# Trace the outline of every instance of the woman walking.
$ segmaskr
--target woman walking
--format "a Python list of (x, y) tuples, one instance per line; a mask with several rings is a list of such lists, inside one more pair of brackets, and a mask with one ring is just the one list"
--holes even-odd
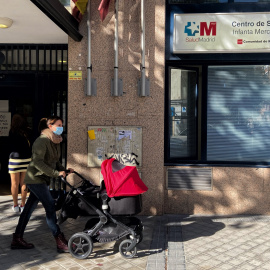
[[(8, 167), (11, 180), (11, 191), (13, 202), (12, 210), (17, 213), (22, 212), (24, 208), (27, 194), (27, 190), (24, 180), (27, 168), (31, 160), (31, 148), (29, 136), (29, 130), (27, 122), (24, 117), (19, 114), (14, 114), (11, 124), (11, 128), (9, 132), (9, 146), (10, 148), (9, 163)], [(18, 202), (19, 185), (21, 189), (21, 205)]]
[[(23, 238), (24, 231), (33, 211), (34, 211), (39, 201), (40, 201), (45, 209), (47, 223), (56, 241), (58, 252), (68, 252), (67, 240), (66, 240), (57, 223), (55, 208), (55, 202), (51, 195), (48, 187), (50, 183), (50, 178), (56, 178), (60, 176), (66, 177), (65, 167), (59, 162), (60, 154), (60, 144), (62, 141), (61, 135), (63, 131), (63, 120), (58, 116), (40, 119), (39, 130), (41, 134), (34, 143), (32, 149), (32, 159), (29, 165), (26, 173), (25, 182), (30, 191), (29, 197), (25, 205), (24, 210), (20, 216), (18, 224), (15, 231), (11, 245), (11, 249), (29, 249), (34, 248), (34, 245), (26, 242)], [(70, 172), (73, 172), (73, 169), (69, 168)]]

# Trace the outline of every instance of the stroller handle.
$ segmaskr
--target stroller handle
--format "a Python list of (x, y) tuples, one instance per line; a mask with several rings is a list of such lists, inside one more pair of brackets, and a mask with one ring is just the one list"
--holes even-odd
[[(73, 171), (73, 173), (80, 177), (83, 181), (83, 183), (87, 182), (87, 184), (94, 187), (94, 186), (91, 182), (87, 181), (84, 177), (77, 172), (75, 171)], [(75, 188), (70, 184), (69, 183), (66, 179), (66, 177), (61, 176), (60, 179), (61, 177), (61, 181), (68, 185), (71, 189)], [(70, 170), (65, 170), (66, 173), (70, 173)]]
[(65, 184), (69, 186), (71, 188), (72, 188), (74, 187), (70, 185), (72, 184), (69, 184), (69, 182), (67, 182), (66, 178), (62, 176), (60, 176), (61, 181)]

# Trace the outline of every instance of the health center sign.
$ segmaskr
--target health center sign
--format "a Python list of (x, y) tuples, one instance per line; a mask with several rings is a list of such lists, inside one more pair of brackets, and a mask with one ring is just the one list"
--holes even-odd
[(235, 52), (239, 53), (240, 52), (265, 52), (270, 50), (270, 13), (232, 13), (228, 14), (174, 14), (174, 21), (173, 46), (173, 53), (197, 53), (220, 52), (224, 53)]

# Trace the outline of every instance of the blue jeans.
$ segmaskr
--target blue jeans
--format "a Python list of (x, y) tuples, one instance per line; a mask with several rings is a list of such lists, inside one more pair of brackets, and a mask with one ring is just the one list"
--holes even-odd
[(57, 221), (55, 209), (55, 203), (46, 184), (29, 184), (26, 186), (30, 189), (30, 194), (23, 211), (20, 216), (18, 224), (16, 228), (15, 233), (21, 236), (23, 236), (26, 226), (33, 212), (36, 208), (39, 201), (41, 202), (45, 210), (46, 214), (46, 220), (49, 227), (53, 235), (53, 236), (57, 236), (60, 232), (60, 229), (58, 225), (57, 226)]

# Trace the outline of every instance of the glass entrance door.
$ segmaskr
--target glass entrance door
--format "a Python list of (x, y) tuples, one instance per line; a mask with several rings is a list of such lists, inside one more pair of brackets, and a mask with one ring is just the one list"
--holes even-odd
[(170, 69), (169, 102), (170, 109), (169, 124), (169, 158), (172, 159), (178, 158), (183, 159), (193, 159), (197, 157), (197, 117), (196, 113), (197, 99), (197, 71), (192, 69), (172, 68)]

